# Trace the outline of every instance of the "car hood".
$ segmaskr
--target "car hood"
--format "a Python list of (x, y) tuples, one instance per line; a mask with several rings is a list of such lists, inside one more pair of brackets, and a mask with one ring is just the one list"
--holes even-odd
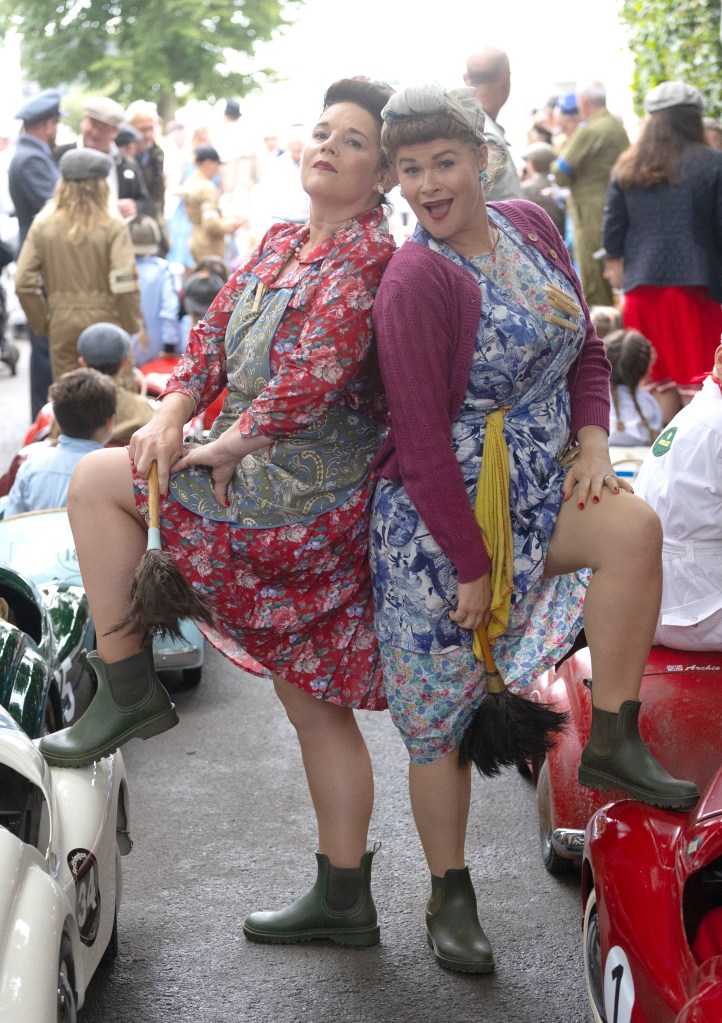
[(52, 785), (50, 768), (37, 746), (17, 724), (5, 708), (0, 705), (0, 763), (8, 766), (41, 790), (48, 806), (52, 807), (51, 794)]

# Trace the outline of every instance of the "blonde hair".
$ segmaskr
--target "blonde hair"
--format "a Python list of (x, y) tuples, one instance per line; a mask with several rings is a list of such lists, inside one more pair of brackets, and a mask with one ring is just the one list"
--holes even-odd
[(639, 383), (648, 373), (654, 354), (652, 343), (638, 331), (620, 329), (609, 333), (604, 342), (606, 355), (612, 367), (610, 382), (611, 399), (617, 421), (616, 428), (621, 432), (625, 428), (619, 413), (618, 386), (626, 386), (630, 392), (635, 409), (648, 433), (650, 443), (655, 439), (656, 433), (644, 415), (638, 403), (637, 390)]
[(57, 214), (67, 219), (69, 223), (68, 238), (75, 242), (83, 241), (97, 224), (113, 219), (109, 207), (109, 187), (106, 179), (66, 180), (61, 178), (57, 184), (55, 192), (42, 212), (46, 215)]

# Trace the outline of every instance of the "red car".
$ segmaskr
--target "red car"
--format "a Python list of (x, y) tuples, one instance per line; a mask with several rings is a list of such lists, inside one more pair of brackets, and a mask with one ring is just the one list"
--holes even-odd
[(698, 806), (686, 813), (659, 809), (627, 799), (612, 802), (596, 812), (586, 828), (582, 881), (584, 913), (584, 956), (587, 987), (594, 1020), (598, 1023), (720, 1023), (722, 1019), (722, 766), (705, 786)]
[[(722, 763), (722, 653), (693, 653), (653, 647), (648, 660), (641, 689), (640, 733), (659, 761), (675, 776), (693, 780), (702, 792)], [(553, 704), (555, 709), (569, 711), (570, 725), (541, 765), (530, 765), (533, 778), (537, 783), (537, 801), (542, 859), (550, 873), (560, 873), (582, 858), (585, 844), (585, 830), (593, 814), (617, 795), (624, 799), (624, 792), (604, 792), (580, 786), (576, 778), (582, 750), (588, 738), (591, 719), (591, 693), (587, 684), (591, 677), (591, 665), (588, 647), (573, 654), (558, 667), (545, 673), (524, 692), (525, 696)]]

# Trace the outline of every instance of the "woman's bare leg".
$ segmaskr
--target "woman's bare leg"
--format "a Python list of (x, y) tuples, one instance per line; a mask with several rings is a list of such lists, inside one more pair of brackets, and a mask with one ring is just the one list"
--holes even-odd
[(367, 848), (368, 832), (374, 797), (374, 787), (371, 761), (365, 741), (358, 727), (353, 710), (323, 701), (274, 675), (275, 689), (298, 736), (305, 770), (318, 824), (318, 851), (324, 854), (335, 867), (357, 868)]
[(572, 499), (563, 503), (550, 544), (545, 572), (548, 577), (590, 567), (594, 573), (586, 594), (584, 609), (584, 627), (591, 654), (594, 677), (594, 704), (601, 710), (616, 712), (623, 701), (638, 699), (643, 672), (652, 642), (661, 602), (662, 572), (661, 552), (662, 530), (657, 514), (641, 499), (625, 492), (614, 495), (603, 490), (598, 504), (589, 503), (582, 511)]
[(87, 455), (77, 465), (68, 494), (68, 511), (81, 573), (96, 631), (98, 651), (108, 664), (138, 653), (142, 645), (141, 634), (106, 633), (127, 614), (129, 590), (134, 573), (146, 549), (147, 529), (136, 509), (133, 492), (131, 468), (127, 450), (119, 448), (110, 448)]
[(409, 764), (409, 789), (413, 814), (424, 852), (431, 874), (442, 878), (447, 870), (465, 868), (465, 842), (471, 794), (471, 765), (459, 770), (456, 750), (445, 757), (427, 765)]

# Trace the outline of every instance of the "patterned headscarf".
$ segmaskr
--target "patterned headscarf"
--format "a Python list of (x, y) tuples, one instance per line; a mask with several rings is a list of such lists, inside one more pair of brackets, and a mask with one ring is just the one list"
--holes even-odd
[(408, 87), (395, 93), (389, 100), (383, 109), (381, 114), (383, 121), (387, 123), (406, 118), (447, 112), (459, 126), (468, 131), (481, 143), (485, 143), (484, 132), (485, 115), (473, 88), (467, 87), (447, 90), (437, 83), (430, 83), (424, 85)]

